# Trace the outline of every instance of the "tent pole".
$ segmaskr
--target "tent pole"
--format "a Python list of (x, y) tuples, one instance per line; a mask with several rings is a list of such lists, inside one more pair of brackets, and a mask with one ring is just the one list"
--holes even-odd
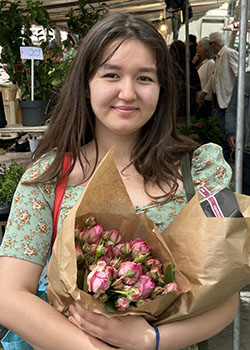
[[(244, 117), (245, 95), (245, 81), (246, 59), (246, 42), (247, 22), (247, 18), (248, 0), (240, 0), (240, 15), (239, 48), (239, 57), (238, 80), (237, 110), (237, 119), (236, 138), (235, 161), (235, 191), (242, 194), (242, 183), (243, 161), (243, 149), (244, 127)], [(239, 305), (237, 313), (234, 321), (233, 328), (233, 350), (240, 350), (240, 297), (239, 299)]]
[(186, 122), (187, 126), (190, 126), (191, 122), (190, 117), (190, 58), (189, 39), (189, 1), (186, 0), (185, 3), (185, 26), (186, 46)]
[(247, 4), (248, 0), (242, 0), (240, 5), (241, 9), (240, 14), (240, 21), (239, 44), (239, 57), (238, 80), (238, 84), (237, 107), (237, 120), (236, 139), (235, 162), (235, 188), (236, 192), (241, 193), (242, 191), (242, 174), (243, 148), (244, 126), (244, 113), (245, 91), (245, 81), (246, 59), (246, 45), (247, 11)]

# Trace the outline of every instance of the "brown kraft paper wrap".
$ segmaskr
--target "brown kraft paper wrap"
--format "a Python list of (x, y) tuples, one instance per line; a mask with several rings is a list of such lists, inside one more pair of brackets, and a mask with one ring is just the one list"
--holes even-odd
[[(123, 315), (143, 315), (148, 321), (156, 321), (159, 316), (182, 294), (190, 290), (190, 284), (186, 278), (181, 272), (173, 256), (154, 223), (144, 213), (136, 214), (134, 207), (128, 195), (120, 175), (112, 158), (112, 149), (104, 159), (96, 170), (91, 180), (63, 223), (57, 235), (54, 245), (48, 268), (48, 273), (49, 283), (48, 292), (49, 302), (59, 311), (68, 316), (68, 308), (71, 303), (75, 301), (88, 310), (108, 316)], [(153, 256), (161, 261), (165, 267), (170, 263), (175, 264), (175, 279), (181, 291), (168, 293), (138, 307), (130, 307), (127, 312), (118, 312), (110, 314), (106, 311), (103, 303), (78, 288), (76, 283), (77, 271), (74, 230), (76, 226), (81, 228), (81, 224), (85, 218), (90, 215), (94, 215), (99, 223), (106, 229), (119, 229), (121, 233), (124, 242), (140, 237), (150, 245)]]
[(173, 254), (178, 267), (187, 278), (191, 284), (191, 290), (187, 293), (181, 294), (172, 306), (161, 315), (158, 324), (161, 324), (190, 317), (212, 309), (228, 299), (232, 295), (250, 283), (250, 197), (235, 193), (243, 218), (219, 217), (206, 217), (200, 205), (201, 196), (197, 193), (176, 218), (171, 223), (164, 232), (162, 236)]

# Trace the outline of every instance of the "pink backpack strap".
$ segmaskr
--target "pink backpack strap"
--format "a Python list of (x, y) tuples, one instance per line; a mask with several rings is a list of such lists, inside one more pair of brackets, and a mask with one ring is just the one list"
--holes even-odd
[[(51, 248), (52, 248), (56, 237), (57, 231), (57, 226), (60, 212), (61, 206), (65, 191), (68, 181), (69, 176), (68, 176), (63, 179), (57, 183), (55, 190), (54, 208), (53, 211), (53, 231), (51, 244)], [(62, 175), (64, 175), (68, 170), (70, 168), (72, 157), (70, 153), (66, 153), (64, 157), (62, 171)]]

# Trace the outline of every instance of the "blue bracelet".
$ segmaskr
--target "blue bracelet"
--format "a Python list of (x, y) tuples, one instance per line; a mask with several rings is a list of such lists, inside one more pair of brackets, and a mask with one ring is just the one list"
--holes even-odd
[(159, 330), (157, 326), (153, 325), (152, 325), (155, 331), (156, 335), (156, 345), (155, 350), (159, 350), (160, 336)]

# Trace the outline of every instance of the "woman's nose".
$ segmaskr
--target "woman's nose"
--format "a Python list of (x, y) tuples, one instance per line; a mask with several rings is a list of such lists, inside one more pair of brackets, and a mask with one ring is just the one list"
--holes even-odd
[(131, 79), (123, 79), (120, 85), (119, 98), (124, 100), (126, 101), (130, 101), (136, 99), (137, 95), (136, 92), (136, 88), (135, 84), (137, 84)]

